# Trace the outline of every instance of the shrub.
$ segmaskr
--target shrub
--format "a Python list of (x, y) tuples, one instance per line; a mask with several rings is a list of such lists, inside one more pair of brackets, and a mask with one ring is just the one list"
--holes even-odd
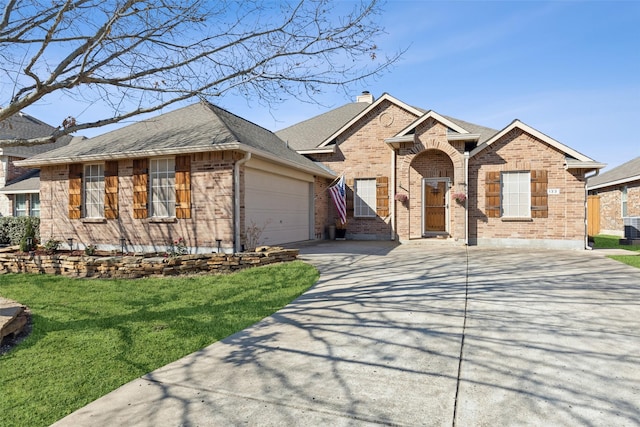
[(32, 227), (34, 242), (40, 238), (39, 226), (40, 224), (40, 219), (36, 217), (0, 217), (0, 244), (16, 245), (20, 244), (27, 231), (27, 223)]
[(62, 242), (58, 240), (53, 239), (49, 239), (45, 244), (44, 246), (45, 250), (49, 253), (55, 253), (59, 248)]
[(179, 239), (169, 242), (167, 246), (167, 250), (164, 256), (171, 257), (175, 257), (185, 255), (189, 252), (185, 241), (181, 236)]
[(34, 249), (37, 243), (35, 235), (35, 231), (33, 226), (33, 222), (31, 217), (25, 217), (25, 223), (24, 232), (21, 238), (20, 243), (20, 250), (24, 252), (30, 251)]

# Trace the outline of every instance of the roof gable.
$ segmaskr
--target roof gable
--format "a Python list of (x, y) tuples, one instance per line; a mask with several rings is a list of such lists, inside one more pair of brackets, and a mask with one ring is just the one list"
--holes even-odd
[(569, 156), (583, 162), (594, 162), (594, 160), (586, 156), (567, 146), (552, 138), (516, 119), (503, 129), (470, 152), (470, 157), (474, 156), (485, 149), (490, 146), (511, 131), (517, 128), (548, 144)]
[(276, 135), (288, 143), (290, 147), (298, 151), (303, 151), (311, 150), (317, 147), (331, 135), (341, 128), (355, 116), (359, 114), (370, 105), (364, 102), (356, 102), (347, 104), (283, 129), (276, 132)]
[(407, 111), (418, 116), (424, 112), (403, 102), (385, 92), (383, 95), (354, 117), (348, 122), (333, 133), (318, 145), (318, 147), (324, 147), (331, 143), (339, 136), (346, 131), (353, 125), (356, 123), (367, 114), (384, 102), (390, 102)]
[(432, 110), (429, 110), (420, 117), (398, 133), (395, 137), (400, 137), (405, 136), (415, 129), (421, 124), (430, 118), (432, 118), (448, 127), (456, 132), (463, 134), (467, 134), (470, 132), (465, 129), (456, 123)]

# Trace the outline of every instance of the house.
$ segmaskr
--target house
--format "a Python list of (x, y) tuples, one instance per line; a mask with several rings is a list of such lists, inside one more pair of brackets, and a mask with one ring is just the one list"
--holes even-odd
[[(444, 237), (471, 245), (583, 249), (586, 245), (586, 175), (600, 169), (603, 165), (518, 120), (514, 120), (501, 130), (491, 129), (409, 105), (386, 93), (376, 100), (366, 91), (356, 101), (275, 133), (294, 149), (346, 178), (348, 214), (347, 239), (387, 239), (404, 241), (433, 237)], [(316, 219), (327, 224), (333, 221), (336, 212), (331, 208), (316, 215)], [(324, 193), (321, 188), (316, 190), (317, 196)]]
[(181, 238), (192, 252), (236, 251), (262, 244), (275, 244), (315, 239), (313, 190), (316, 182), (334, 178), (335, 174), (292, 150), (271, 132), (209, 103), (201, 102), (18, 162), (20, 167), (40, 167), (41, 211), (40, 235), (43, 241), (53, 239), (66, 242), (71, 238), (75, 248), (93, 245), (100, 249), (119, 249), (125, 245), (127, 251), (162, 251)]
[[(587, 185), (590, 198), (595, 199), (593, 214), (598, 218), (600, 226), (593, 234), (599, 233), (620, 236), (625, 236), (625, 227), (630, 227), (634, 218), (638, 218), (636, 228), (640, 228), (640, 156), (599, 175), (589, 178)], [(640, 238), (634, 235), (628, 238)]]
[[(38, 169), (31, 169), (17, 166), (14, 162), (67, 145), (72, 140), (72, 136), (64, 136), (54, 143), (48, 144), (29, 146), (0, 147), (0, 216), (40, 216), (39, 173)], [(0, 122), (0, 141), (13, 141), (17, 139), (24, 139), (41, 137), (50, 135), (57, 129), (27, 114), (19, 113), (6, 120)]]
[(605, 166), (516, 119), (499, 131), (408, 105), (386, 93), (376, 99), (365, 91), (350, 103), (274, 133), (208, 103), (202, 102), (19, 162), (19, 166), (41, 168), (41, 237), (65, 241), (72, 237), (80, 246), (92, 244), (102, 248), (126, 246), (128, 250), (160, 250), (182, 237), (192, 251), (237, 251), (260, 244), (270, 245), (325, 238), (337, 215), (327, 190), (338, 177), (344, 176), (347, 184), (347, 238), (407, 241), (435, 237), (473, 245), (583, 249), (586, 244), (586, 176)]

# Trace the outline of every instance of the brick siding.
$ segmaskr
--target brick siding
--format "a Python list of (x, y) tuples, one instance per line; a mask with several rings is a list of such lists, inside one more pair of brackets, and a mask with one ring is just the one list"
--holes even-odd
[(624, 236), (624, 225), (622, 213), (622, 188), (626, 185), (627, 189), (627, 216), (632, 217), (640, 216), (640, 181), (636, 181), (627, 184), (600, 188), (591, 192), (591, 194), (597, 194), (600, 198), (600, 233), (605, 234)]
[[(585, 235), (585, 186), (584, 172), (577, 170), (565, 170), (564, 165), (565, 154), (519, 129), (515, 129), (477, 155), (471, 158), (469, 167), (470, 185), (470, 199), (478, 202), (470, 205), (469, 218), (470, 237), (481, 239), (528, 239), (582, 241)], [(485, 211), (485, 174), (490, 171), (529, 171), (532, 170), (544, 170), (548, 172), (548, 189), (560, 189), (560, 195), (548, 195), (548, 218), (534, 218), (530, 221), (506, 221), (501, 218), (488, 218)]]
[(133, 160), (129, 159), (118, 161), (118, 188), (119, 218), (97, 222), (86, 219), (71, 220), (68, 216), (68, 165), (42, 167), (41, 175), (41, 236), (43, 243), (52, 238), (66, 242), (68, 237), (74, 237), (74, 245), (120, 248), (120, 237), (125, 238), (128, 250), (152, 249), (163, 250), (164, 245), (180, 237), (184, 238), (187, 246), (205, 251), (217, 247), (216, 239), (222, 239), (221, 247), (229, 249), (233, 247), (233, 176), (234, 153), (230, 152), (194, 153), (191, 160), (191, 190), (192, 214), (190, 219), (179, 219), (174, 222), (153, 222), (149, 219), (133, 219)]
[[(416, 116), (411, 113), (388, 101), (384, 101), (341, 135), (338, 140), (336, 153), (330, 154), (317, 154), (310, 157), (323, 163), (332, 170), (340, 174), (344, 174), (350, 185), (355, 179), (362, 178), (388, 177), (391, 183), (391, 168), (393, 151), (383, 140), (392, 137), (415, 120)], [(361, 218), (353, 218), (353, 209), (349, 209), (347, 215), (348, 222), (347, 233), (347, 238), (359, 238), (385, 240), (391, 238), (391, 226), (389, 217)], [(329, 212), (327, 216), (317, 214), (316, 229), (325, 229), (329, 224), (333, 224), (337, 215), (333, 206), (329, 200)], [(388, 196), (390, 203), (394, 203), (393, 197), (395, 193), (389, 186)], [(349, 185), (347, 197), (353, 198), (353, 186)]]

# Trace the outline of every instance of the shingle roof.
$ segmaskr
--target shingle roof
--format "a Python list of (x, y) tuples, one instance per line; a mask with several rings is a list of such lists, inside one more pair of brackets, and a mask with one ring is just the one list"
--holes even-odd
[(480, 136), (478, 143), (482, 143), (488, 140), (500, 131), (490, 128), (475, 124), (455, 118), (448, 116), (442, 116), (450, 120), (459, 126), (463, 128), (472, 134), (479, 134)]
[[(288, 142), (291, 148), (299, 151), (310, 150), (316, 148), (330, 136), (371, 105), (370, 103), (350, 103), (281, 130), (275, 133), (282, 139)], [(480, 143), (487, 140), (498, 132), (497, 130), (471, 123), (451, 117), (443, 116), (473, 134), (480, 134)], [(424, 113), (428, 111), (418, 107), (412, 107)]]
[(371, 104), (364, 102), (358, 103), (350, 103), (281, 130), (276, 132), (276, 135), (288, 143), (291, 148), (301, 151), (315, 148), (352, 119), (366, 109)]
[(0, 189), (0, 193), (7, 194), (31, 193), (35, 193), (39, 192), (40, 184), (40, 172), (38, 169), (34, 169), (8, 182), (6, 186)]
[(183, 153), (221, 149), (228, 145), (239, 144), (271, 156), (323, 174), (327, 173), (307, 158), (288, 148), (285, 143), (273, 133), (259, 126), (207, 102), (199, 102), (77, 143), (22, 161), (21, 165), (36, 165), (62, 163), (95, 159), (142, 157), (172, 153)]
[(632, 181), (640, 180), (640, 156), (601, 174), (588, 179), (587, 186), (588, 189), (601, 188), (609, 185), (620, 184)]
[[(50, 136), (57, 129), (25, 113), (18, 113), (11, 117), (0, 122), (0, 141), (10, 141), (18, 139), (26, 139)], [(65, 136), (60, 138), (54, 143), (50, 143), (38, 145), (9, 147), (0, 147), (0, 154), (26, 158), (41, 153), (55, 149), (68, 144), (72, 138), (71, 136)]]

